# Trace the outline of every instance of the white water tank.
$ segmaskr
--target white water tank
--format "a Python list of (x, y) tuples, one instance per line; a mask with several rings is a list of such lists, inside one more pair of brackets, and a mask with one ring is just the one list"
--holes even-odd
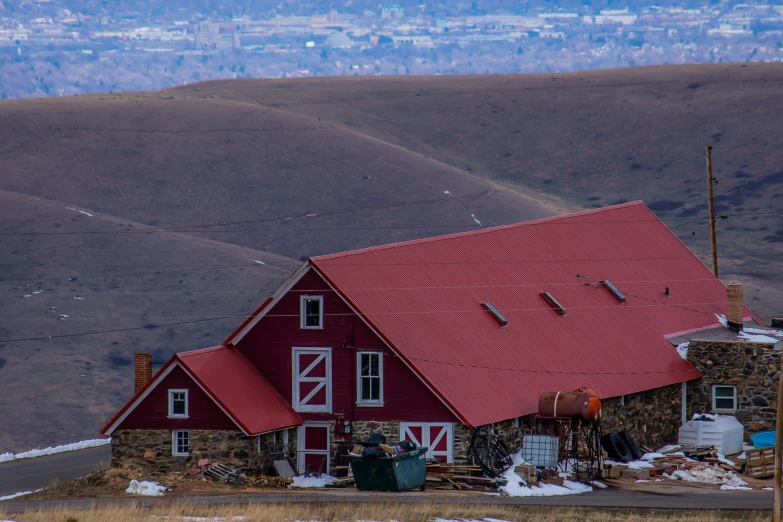
[(735, 417), (709, 414), (696, 414), (692, 420), (685, 423), (679, 430), (678, 444), (713, 445), (720, 454), (727, 455), (743, 452), (744, 427)]

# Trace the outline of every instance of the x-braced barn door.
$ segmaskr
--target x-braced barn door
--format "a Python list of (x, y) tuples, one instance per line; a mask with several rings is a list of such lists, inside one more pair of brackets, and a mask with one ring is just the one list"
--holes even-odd
[(408, 440), (420, 446), (428, 448), (427, 457), (430, 458), (434, 457), (441, 462), (453, 462), (453, 423), (410, 423), (402, 422), (400, 426), (401, 440)]
[(302, 412), (331, 412), (332, 406), (331, 386), (332, 382), (331, 373), (331, 348), (298, 348), (294, 347), (293, 352), (293, 390), (292, 401), (295, 411)]

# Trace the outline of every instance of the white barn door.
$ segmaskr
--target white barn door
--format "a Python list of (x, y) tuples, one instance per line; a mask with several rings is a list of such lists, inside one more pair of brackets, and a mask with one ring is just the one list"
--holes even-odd
[(294, 347), (293, 352), (292, 370), (293, 376), (293, 383), (292, 404), (296, 412), (332, 412), (332, 379), (331, 348), (298, 348)]
[(436, 459), (442, 462), (450, 463), (453, 462), (453, 423), (422, 423), (402, 422), (400, 425), (400, 440), (408, 440), (419, 446), (428, 447), (427, 457)]

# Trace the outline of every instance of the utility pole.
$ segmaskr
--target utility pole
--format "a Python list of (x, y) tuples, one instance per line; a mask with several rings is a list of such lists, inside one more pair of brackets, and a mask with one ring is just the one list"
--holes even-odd
[(715, 229), (716, 225), (714, 205), (713, 185), (712, 161), (711, 156), (712, 146), (707, 145), (706, 150), (707, 180), (708, 186), (708, 202), (710, 226), (709, 230), (711, 242), (712, 264), (712, 270), (715, 276), (719, 277), (717, 254), (716, 233)]
[(773, 522), (781, 522), (781, 485), (783, 481), (782, 471), (783, 459), (782, 449), (783, 447), (783, 408), (780, 407), (783, 402), (783, 366), (779, 360), (778, 369), (780, 376), (778, 384), (778, 397), (776, 421), (776, 434), (774, 463), (775, 467), (774, 474)]

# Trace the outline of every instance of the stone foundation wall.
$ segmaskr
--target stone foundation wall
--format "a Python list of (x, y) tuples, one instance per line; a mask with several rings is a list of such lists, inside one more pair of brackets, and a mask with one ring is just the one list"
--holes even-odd
[(168, 430), (118, 430), (112, 433), (111, 446), (112, 455), (111, 462), (112, 467), (131, 466), (147, 470), (151, 474), (164, 474), (171, 471), (185, 471), (197, 465), (200, 459), (207, 458), (238, 468), (252, 468), (254, 464), (259, 462), (259, 455), (257, 451), (257, 437), (248, 437), (239, 431), (217, 430), (189, 430), (190, 442), (190, 456), (172, 456), (172, 432)]
[(691, 341), (688, 350), (688, 360), (692, 363), (704, 374), (703, 378), (688, 384), (688, 419), (695, 413), (712, 411), (712, 386), (717, 384), (724, 385), (732, 385), (737, 387), (737, 410), (733, 412), (717, 412), (724, 414), (733, 414), (745, 427), (747, 437), (760, 431), (774, 430), (777, 410), (777, 396), (778, 370), (780, 366), (780, 352), (775, 350), (771, 344), (743, 342), (713, 341)]
[(603, 400), (602, 427), (603, 433), (616, 432), (627, 430), (637, 444), (646, 446), (654, 451), (666, 444), (676, 442), (682, 416), (682, 391), (681, 384), (673, 385), (621, 397), (615, 397)]

